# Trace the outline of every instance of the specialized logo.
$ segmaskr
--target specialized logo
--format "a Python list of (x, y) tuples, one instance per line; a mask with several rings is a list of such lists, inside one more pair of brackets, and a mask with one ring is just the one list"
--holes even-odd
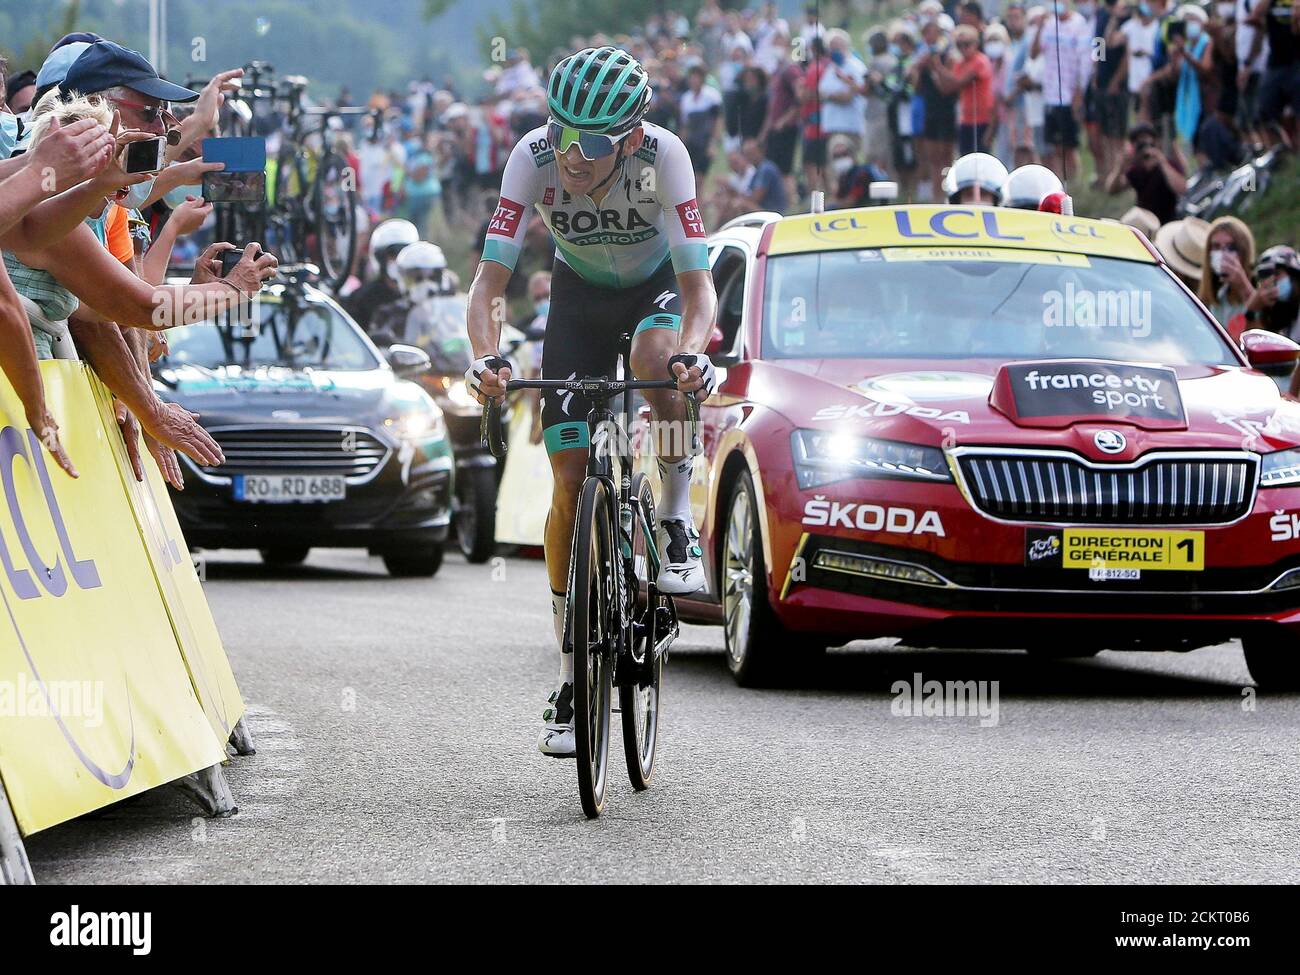
[(857, 404), (835, 404), (821, 409), (812, 417), (813, 421), (831, 421), (863, 418), (867, 419), (905, 415), (919, 418), (966, 424), (970, 423), (969, 412), (962, 410), (943, 411), (937, 408), (912, 404), (878, 401), (873, 401)]
[(487, 230), (488, 235), (499, 235), (513, 238), (517, 232), (525, 207), (520, 203), (501, 197), (495, 210)]
[(694, 238), (704, 238), (706, 234), (704, 222), (696, 199), (692, 199), (677, 205), (676, 210), (686, 236)]
[(676, 292), (668, 291), (664, 291), (654, 299), (653, 303), (657, 306), (666, 311), (668, 304), (672, 302), (677, 296)]
[(899, 507), (884, 507), (879, 505), (830, 501), (819, 495), (806, 503), (802, 523), (814, 527), (824, 526), (833, 528), (837, 527), (870, 532), (881, 531), (889, 533), (914, 535), (931, 534), (944, 538), (945, 532), (938, 512), (929, 509), (918, 514), (914, 509)]
[(1101, 430), (1094, 434), (1094, 444), (1100, 451), (1110, 454), (1116, 454), (1122, 452), (1127, 446), (1126, 437), (1118, 431), (1112, 430)]

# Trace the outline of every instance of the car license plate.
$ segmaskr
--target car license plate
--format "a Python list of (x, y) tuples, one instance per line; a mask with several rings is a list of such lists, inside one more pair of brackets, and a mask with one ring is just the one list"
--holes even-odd
[(338, 475), (235, 475), (233, 480), (234, 498), (239, 501), (259, 503), (316, 503), (344, 500), (346, 493), (345, 477)]
[(1091, 578), (1098, 581), (1110, 579), (1138, 579), (1142, 571), (1204, 571), (1204, 532), (1174, 530), (1093, 528), (1064, 528), (1060, 529), (1029, 529), (1026, 533), (1025, 565), (1088, 571)]

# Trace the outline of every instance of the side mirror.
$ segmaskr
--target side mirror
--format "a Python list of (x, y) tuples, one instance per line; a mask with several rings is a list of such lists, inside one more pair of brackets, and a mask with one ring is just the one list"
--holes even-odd
[(403, 344), (393, 344), (388, 347), (386, 355), (387, 360), (397, 376), (404, 378), (409, 378), (427, 372), (432, 365), (429, 355), (423, 350), (417, 347)]
[(1252, 367), (1270, 375), (1285, 376), (1291, 374), (1300, 356), (1300, 345), (1283, 335), (1262, 329), (1252, 329), (1242, 332), (1240, 339), (1240, 345), (1249, 363)]

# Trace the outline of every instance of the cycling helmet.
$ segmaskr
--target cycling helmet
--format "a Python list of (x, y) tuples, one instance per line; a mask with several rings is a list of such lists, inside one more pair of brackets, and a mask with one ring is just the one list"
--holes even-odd
[(1018, 167), (1008, 175), (1001, 189), (1001, 206), (1021, 209), (1038, 210), (1043, 199), (1051, 193), (1063, 192), (1063, 185), (1052, 171), (1040, 165), (1032, 164)]
[(1285, 269), (1300, 274), (1300, 256), (1295, 249), (1287, 245), (1275, 245), (1266, 249), (1258, 258), (1255, 269), (1257, 277), (1262, 278), (1270, 276), (1280, 269)]
[(957, 204), (962, 191), (977, 186), (981, 192), (991, 195), (994, 206), (1001, 201), (1002, 188), (1008, 177), (1008, 172), (1004, 164), (994, 156), (980, 151), (961, 156), (950, 168), (944, 180), (943, 188), (948, 197), (948, 203)]
[(380, 223), (371, 234), (369, 245), (369, 268), (371, 278), (379, 275), (383, 267), (395, 258), (402, 248), (419, 240), (419, 232), (411, 222), (401, 219), (389, 219)]
[(585, 49), (561, 60), (551, 73), (547, 90), (548, 105), (551, 116), (560, 124), (582, 131), (613, 136), (623, 135), (639, 124), (648, 106), (652, 94), (647, 74), (639, 62), (624, 50), (610, 46)]
[(402, 290), (415, 304), (446, 293), (446, 276), (447, 261), (440, 246), (424, 241), (418, 241), (403, 247), (394, 260), (397, 277)]

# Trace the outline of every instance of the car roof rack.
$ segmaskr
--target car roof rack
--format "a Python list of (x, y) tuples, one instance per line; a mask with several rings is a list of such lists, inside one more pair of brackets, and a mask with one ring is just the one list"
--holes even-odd
[(725, 223), (718, 230), (724, 230), (733, 229), (739, 227), (761, 227), (771, 222), (782, 219), (783, 215), (774, 211), (755, 211), (735, 217)]

